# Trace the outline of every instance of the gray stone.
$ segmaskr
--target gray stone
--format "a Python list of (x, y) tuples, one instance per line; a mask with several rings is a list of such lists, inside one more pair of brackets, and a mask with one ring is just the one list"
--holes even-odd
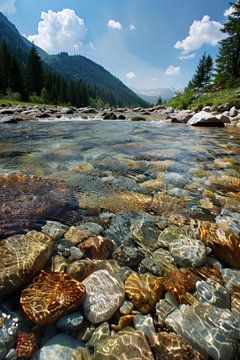
[(16, 117), (12, 115), (8, 115), (8, 116), (1, 117), (0, 120), (0, 124), (3, 123), (17, 123), (17, 121)]
[(73, 110), (69, 108), (62, 108), (60, 112), (60, 113), (65, 115), (66, 114), (73, 114)]
[(65, 334), (57, 334), (59, 335), (55, 336), (46, 342), (38, 351), (32, 359), (33, 360), (48, 360), (52, 359), (57, 360), (71, 360), (72, 358), (72, 354), (74, 350), (83, 345), (83, 343)]
[(236, 269), (224, 268), (226, 269), (220, 269), (222, 277), (223, 277), (224, 284), (226, 288), (229, 292), (231, 292), (233, 287), (235, 286), (239, 286), (240, 282), (240, 271)]
[(234, 117), (238, 115), (238, 111), (234, 105), (230, 110), (229, 115), (232, 117)]
[(64, 316), (57, 321), (56, 326), (57, 328), (62, 330), (65, 331), (75, 331), (80, 329), (82, 325), (84, 319), (82, 313), (78, 311)]
[(96, 324), (109, 320), (114, 314), (122, 304), (125, 298), (125, 292), (123, 283), (117, 279), (115, 275), (106, 270), (100, 270), (95, 272), (89, 276), (82, 282), (86, 289), (86, 296), (83, 303), (84, 313), (86, 317), (91, 323)]
[(74, 259), (72, 260), (80, 260), (83, 256), (84, 255), (82, 251), (78, 248), (74, 246), (73, 246), (69, 248), (70, 252), (70, 256)]
[(45, 225), (42, 227), (42, 231), (45, 233), (49, 234), (54, 240), (58, 240), (62, 238), (65, 232), (67, 232), (68, 228), (68, 227), (56, 221), (47, 221)]
[(169, 246), (169, 249), (170, 253), (173, 257), (176, 264), (181, 267), (195, 267), (203, 265), (206, 261), (207, 250), (205, 246), (201, 241), (193, 239), (191, 239), (187, 237), (182, 237), (171, 242)]
[(188, 120), (187, 124), (193, 126), (197, 126), (216, 127), (224, 127), (224, 126), (223, 122), (219, 120), (216, 116), (210, 113), (203, 111), (200, 112), (196, 114)]
[(13, 348), (11, 349), (10, 349), (5, 357), (5, 360), (17, 360), (17, 353), (15, 349)]

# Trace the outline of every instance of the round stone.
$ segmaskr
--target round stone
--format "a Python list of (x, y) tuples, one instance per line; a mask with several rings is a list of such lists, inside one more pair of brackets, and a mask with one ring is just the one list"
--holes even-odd
[(113, 274), (106, 270), (100, 270), (95, 272), (86, 278), (83, 282), (83, 284), (86, 288), (86, 296), (83, 305), (85, 315), (88, 320), (94, 324), (97, 324), (109, 320), (122, 304), (125, 298), (124, 286)]
[(185, 237), (177, 239), (171, 242), (169, 246), (169, 250), (174, 259), (175, 263), (179, 266), (184, 267), (195, 267), (203, 265), (206, 261), (206, 247), (201, 241)]

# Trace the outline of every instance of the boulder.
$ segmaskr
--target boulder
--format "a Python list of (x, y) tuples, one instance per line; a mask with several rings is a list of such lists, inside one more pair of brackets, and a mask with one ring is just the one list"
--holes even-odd
[(32, 231), (24, 235), (14, 235), (0, 242), (0, 256), (1, 260), (0, 275), (0, 296), (5, 295), (18, 288), (24, 285), (31, 280), (34, 275), (44, 267), (54, 250), (54, 240), (48, 235), (40, 232)]
[(232, 117), (234, 117), (238, 115), (238, 111), (234, 105), (230, 110), (229, 115)]
[(187, 124), (192, 126), (209, 127), (224, 127), (224, 123), (220, 120), (214, 115), (210, 113), (203, 111), (201, 111), (193, 116), (188, 120)]

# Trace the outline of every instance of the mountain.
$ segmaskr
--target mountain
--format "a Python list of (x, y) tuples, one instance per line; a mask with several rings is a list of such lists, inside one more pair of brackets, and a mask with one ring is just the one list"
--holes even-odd
[[(39, 54), (44, 62), (49, 65), (58, 72), (62, 73), (72, 80), (82, 80), (84, 83), (89, 84), (113, 94), (114, 98), (122, 105), (134, 105), (147, 106), (146, 102), (131, 90), (118, 79), (101, 66), (81, 55), (70, 56), (66, 53), (62, 53), (57, 55), (48, 55), (43, 49), (36, 47)], [(27, 59), (29, 52), (32, 47), (32, 43), (22, 36), (14, 25), (0, 12), (0, 42), (4, 39), (7, 43), (9, 48), (21, 62), (25, 63)]]
[(176, 92), (174, 89), (166, 88), (157, 88), (155, 89), (132, 89), (134, 92), (144, 100), (150, 103), (155, 104), (156, 104), (159, 98), (160, 96), (164, 102), (170, 99), (174, 96)]

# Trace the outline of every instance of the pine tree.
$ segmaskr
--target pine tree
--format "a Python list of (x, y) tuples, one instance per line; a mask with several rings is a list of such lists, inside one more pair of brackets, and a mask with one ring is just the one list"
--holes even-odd
[(156, 105), (159, 106), (157, 105), (162, 105), (163, 101), (162, 103), (162, 99), (161, 96), (160, 96), (157, 101)]
[(5, 41), (4, 40), (1, 44), (0, 49), (0, 66), (1, 76), (0, 80), (1, 80), (0, 86), (0, 90), (2, 94), (5, 94), (7, 89), (9, 88), (10, 67), (11, 56), (9, 52), (8, 47)]
[(9, 87), (12, 92), (19, 92), (23, 99), (25, 96), (25, 90), (24, 85), (21, 68), (19, 63), (15, 56), (12, 55), (10, 65), (9, 83)]
[(210, 55), (207, 56), (205, 52), (199, 62), (197, 69), (194, 75), (192, 80), (189, 82), (188, 87), (190, 88), (201, 87), (205, 86), (209, 84), (211, 80), (213, 64), (213, 61)]
[(41, 60), (34, 45), (33, 46), (29, 54), (27, 65), (26, 73), (27, 81), (27, 86), (29, 94), (31, 94), (35, 93), (40, 96), (42, 87), (43, 87), (43, 69), (42, 65)]
[(215, 82), (218, 84), (227, 85), (229, 84), (234, 85), (240, 78), (240, 0), (239, 0), (234, 3), (230, 3), (233, 9), (233, 13), (229, 16), (227, 21), (223, 27), (222, 32), (228, 35), (225, 39), (220, 42), (220, 48), (218, 56), (216, 62), (216, 73)]

